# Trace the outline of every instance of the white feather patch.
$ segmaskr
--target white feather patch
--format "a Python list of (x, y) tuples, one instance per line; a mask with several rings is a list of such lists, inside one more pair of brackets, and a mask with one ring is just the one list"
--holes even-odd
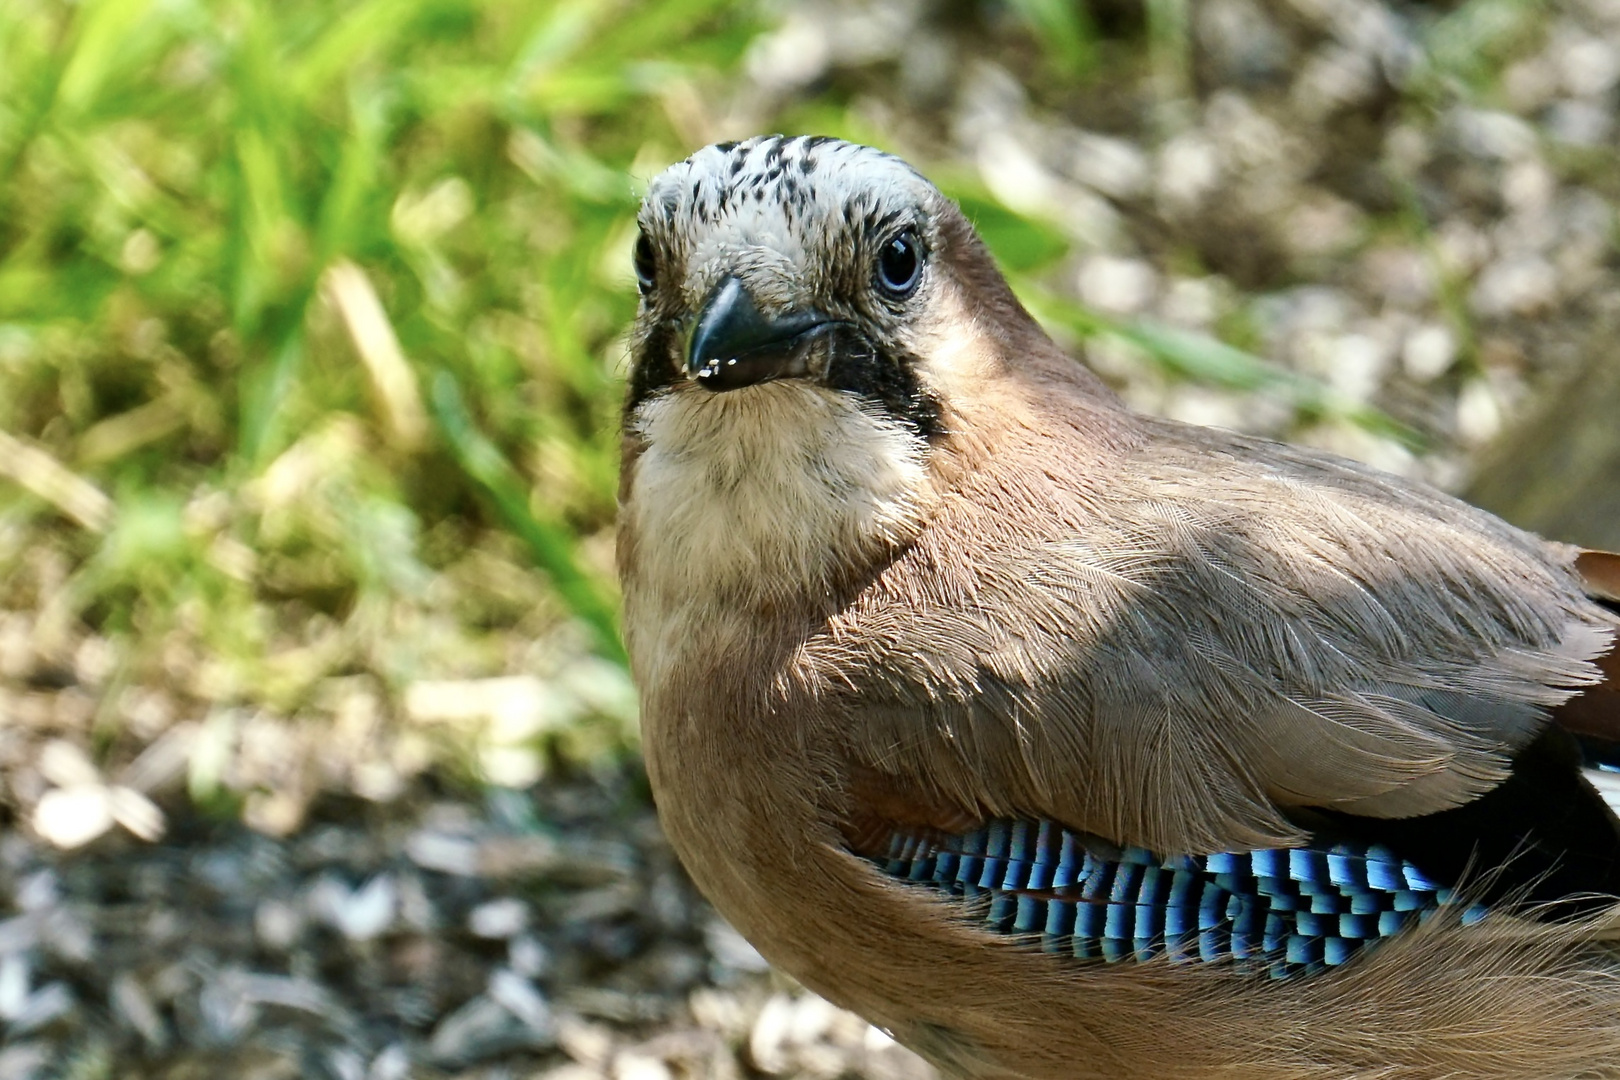
[(626, 582), (626, 626), (645, 686), (656, 682), (657, 670), (689, 647), (722, 647), (732, 633), (745, 633), (758, 604), (812, 596), (828, 587), (847, 568), (916, 534), (930, 484), (920, 438), (903, 424), (880, 415), (855, 398), (803, 382), (783, 380), (719, 394), (691, 387), (643, 403), (630, 422), (645, 444), (625, 502), (625, 526), (635, 531), (635, 561)]

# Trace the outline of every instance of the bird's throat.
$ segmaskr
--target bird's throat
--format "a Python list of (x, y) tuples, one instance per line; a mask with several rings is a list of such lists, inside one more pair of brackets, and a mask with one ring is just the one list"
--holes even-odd
[(717, 396), (701, 390), (666, 394), (640, 407), (632, 422), (644, 445), (626, 496), (627, 526), (659, 541), (632, 570), (650, 582), (689, 591), (750, 589), (779, 594), (820, 587), (843, 575), (842, 569), (907, 541), (919, 527), (930, 489), (925, 444), (915, 433), (851, 396), (797, 381), (780, 381)]
[(750, 620), (758, 611), (821, 608), (839, 585), (859, 576), (915, 537), (932, 501), (925, 442), (905, 425), (879, 415), (853, 396), (786, 379), (719, 395), (695, 388), (659, 396), (636, 409), (631, 428), (645, 448), (633, 463), (624, 501), (626, 619), (633, 646), (662, 640), (667, 648), (684, 647), (690, 632), (711, 643), (722, 624)]

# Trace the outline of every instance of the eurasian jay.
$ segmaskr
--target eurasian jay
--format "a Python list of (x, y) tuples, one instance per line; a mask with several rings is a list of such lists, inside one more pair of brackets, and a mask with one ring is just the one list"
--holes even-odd
[(828, 138), (762, 137), (708, 147), (654, 179), (642, 206), (634, 260), (641, 293), (625, 411), (619, 560), (648, 771), (667, 836), (708, 898), (767, 958), (817, 992), (863, 1015), (952, 1075), (966, 1077), (1620, 1077), (1620, 822), (1582, 773), (1620, 740), (1620, 558), (1542, 540), (1429, 487), (1316, 451), (1136, 414), (1048, 338), (1016, 299), (960, 210), (899, 158)]

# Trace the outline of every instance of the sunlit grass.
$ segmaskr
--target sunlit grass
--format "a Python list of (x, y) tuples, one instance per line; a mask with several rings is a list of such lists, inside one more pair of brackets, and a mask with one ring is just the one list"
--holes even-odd
[[(663, 106), (672, 93), (694, 97), (734, 65), (757, 27), (736, 5), (708, 0), (370, 0), (354, 5), (164, 0), (19, 1), (0, 5), (0, 426), (9, 442), (0, 481), (0, 606), (38, 611), (35, 647), (68, 658), (85, 627), (113, 639), (129, 677), (164, 679), (194, 698), (298, 710), (326, 677), (365, 671), (394, 693), (422, 675), (499, 673), (511, 661), (483, 631), (517, 627), (559, 651), (619, 657), (610, 559), (622, 332), (635, 306), (626, 264), (639, 181), (688, 151)], [(535, 565), (553, 587), (511, 593)]]

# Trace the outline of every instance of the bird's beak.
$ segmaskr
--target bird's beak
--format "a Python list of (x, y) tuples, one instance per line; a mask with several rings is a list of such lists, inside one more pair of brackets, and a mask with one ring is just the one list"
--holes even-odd
[(717, 392), (737, 389), (768, 380), (810, 375), (815, 340), (836, 323), (826, 315), (813, 309), (787, 312), (773, 317), (763, 316), (750, 292), (737, 277), (728, 277), (719, 283), (700, 312), (687, 346), (687, 372), (698, 384)]

